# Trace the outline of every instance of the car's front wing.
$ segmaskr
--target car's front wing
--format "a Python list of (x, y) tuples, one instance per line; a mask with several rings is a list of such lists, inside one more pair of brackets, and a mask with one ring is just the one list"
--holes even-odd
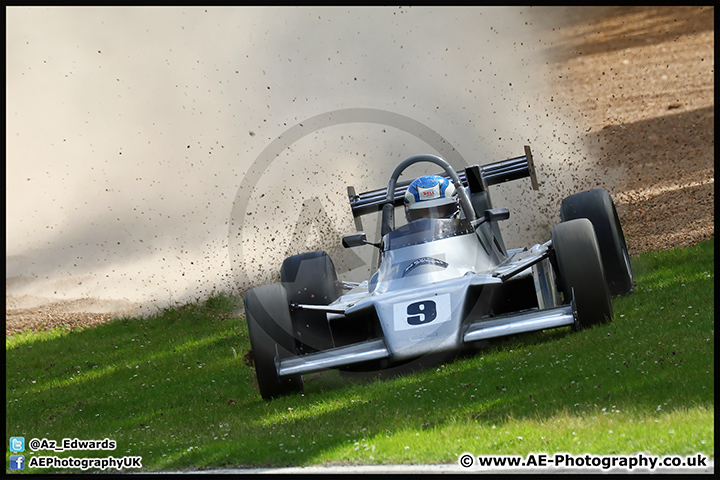
[[(462, 342), (466, 344), (498, 337), (547, 329), (574, 325), (576, 321), (576, 315), (574, 303), (541, 310), (536, 309), (509, 315), (501, 316), (490, 319), (468, 324), (462, 336)], [(335, 348), (315, 353), (280, 360), (276, 358), (276, 364), (279, 376), (299, 374), (307, 374), (329, 369), (375, 360), (387, 359), (392, 356), (384, 339), (377, 339), (347, 346)]]

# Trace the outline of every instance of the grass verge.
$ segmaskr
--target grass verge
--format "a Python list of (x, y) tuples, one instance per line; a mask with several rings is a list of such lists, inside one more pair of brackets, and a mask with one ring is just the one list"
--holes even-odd
[[(569, 453), (683, 455), (702, 453), (714, 459), (714, 244), (714, 239), (690, 248), (645, 254), (632, 260), (637, 286), (634, 294), (614, 300), (615, 322), (577, 333), (561, 329), (505, 339), (472, 356), (451, 361), (440, 359), (407, 373), (390, 372), (354, 377), (331, 371), (306, 377), (305, 394), (264, 402), (254, 386), (254, 370), (242, 360), (250, 347), (244, 320), (235, 315), (240, 300), (222, 293), (204, 302), (165, 310), (147, 318), (125, 318), (85, 330), (19, 334), (6, 338), (6, 436), (44, 439), (112, 439), (118, 444), (113, 451), (25, 452), (26, 463), (39, 456), (75, 457), (142, 456), (142, 470), (151, 471), (237, 466), (276, 466), (339, 463), (455, 463), (462, 452), (485, 454)], [(24, 473), (68, 472), (80, 469), (24, 469)]]

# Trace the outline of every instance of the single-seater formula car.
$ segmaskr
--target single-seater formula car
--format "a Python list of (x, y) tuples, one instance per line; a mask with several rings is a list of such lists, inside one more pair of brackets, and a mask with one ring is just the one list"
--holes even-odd
[[(566, 326), (578, 329), (606, 322), (613, 318), (610, 296), (628, 294), (634, 287), (627, 247), (613, 201), (607, 192), (600, 189), (575, 193), (561, 202), (561, 222), (552, 228), (551, 239), (528, 248), (506, 249), (497, 223), (510, 217), (508, 208), (492, 208), (488, 187), (529, 176), (534, 189), (538, 188), (530, 147), (525, 146), (525, 155), (481, 166), (473, 165), (458, 173), (443, 159), (433, 155), (416, 155), (401, 162), (389, 178), (387, 188), (356, 194), (353, 187), (348, 187), (350, 205), (357, 224), (360, 216), (381, 211), (381, 238), (372, 243), (362, 231), (342, 238), (344, 247), (379, 248), (379, 266), (367, 281), (356, 283), (339, 281), (331, 258), (325, 252), (311, 252), (288, 257), (281, 266), (281, 283), (253, 288), (245, 293), (245, 310), (260, 396), (267, 399), (303, 390), (303, 375), (328, 369), (371, 370), (391, 367), (437, 352), (462, 351), (480, 342), (503, 336)], [(421, 161), (436, 164), (441, 175), (425, 176), (411, 182), (397, 182), (403, 170)], [(408, 223), (395, 228), (395, 208), (404, 205)]]

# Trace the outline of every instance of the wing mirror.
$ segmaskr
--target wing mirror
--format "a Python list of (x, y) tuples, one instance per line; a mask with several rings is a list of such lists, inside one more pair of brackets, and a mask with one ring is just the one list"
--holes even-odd
[(509, 219), (510, 213), (508, 208), (492, 208), (494, 209), (489, 209), (484, 212), (484, 216), (487, 221), (496, 221), (505, 220)]
[(495, 221), (506, 220), (510, 217), (509, 208), (497, 208), (489, 209), (485, 210), (484, 215), (478, 219), (472, 222), (473, 227), (476, 228), (485, 222), (490, 221)]
[(378, 248), (380, 245), (375, 243), (369, 242), (367, 240), (366, 234), (363, 232), (355, 234), (346, 236), (342, 238), (342, 245), (346, 248), (350, 248), (365, 245), (372, 245)]

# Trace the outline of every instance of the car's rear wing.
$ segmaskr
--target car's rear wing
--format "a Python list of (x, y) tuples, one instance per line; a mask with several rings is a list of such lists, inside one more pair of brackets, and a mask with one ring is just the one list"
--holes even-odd
[[(530, 146), (524, 146), (525, 155), (481, 166), (477, 165), (472, 165), (457, 173), (464, 186), (469, 188), (469, 194), (487, 191), (487, 187), (513, 180), (530, 177), (533, 189), (538, 191), (538, 184), (535, 172)], [(357, 218), (370, 213), (381, 211), (386, 202), (387, 188), (379, 189), (357, 194), (353, 186), (347, 186), (348, 194), (353, 216)], [(413, 181), (411, 180), (396, 183), (393, 202), (396, 207), (403, 204), (404, 195), (408, 186)], [(442, 175), (448, 178), (449, 174), (443, 172)]]

